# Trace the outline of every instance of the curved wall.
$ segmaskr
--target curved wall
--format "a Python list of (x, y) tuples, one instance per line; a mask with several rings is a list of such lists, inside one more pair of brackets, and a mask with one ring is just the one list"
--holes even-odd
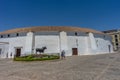
[[(24, 55), (36, 53), (36, 48), (41, 48), (45, 46), (47, 47), (47, 48), (44, 53), (50, 53), (48, 54), (55, 53), (61, 53), (62, 50), (65, 50), (66, 54), (66, 56), (72, 56), (73, 54), (73, 49), (77, 49), (77, 55), (90, 55), (106, 53), (111, 53), (113, 52), (111, 40), (111, 37), (107, 35), (103, 34), (87, 32), (71, 31), (41, 31), (31, 32), (31, 31), (26, 33), (24, 32), (19, 33), (19, 35), (15, 33), (9, 34), (9, 37), (8, 35), (4, 35), (1, 39), (0, 37), (0, 43), (4, 43), (3, 44), (0, 44), (0, 57), (3, 58), (7, 58), (5, 57), (12, 58), (16, 55), (16, 49), (21, 49), (21, 55)], [(5, 44), (6, 41), (7, 44)]]

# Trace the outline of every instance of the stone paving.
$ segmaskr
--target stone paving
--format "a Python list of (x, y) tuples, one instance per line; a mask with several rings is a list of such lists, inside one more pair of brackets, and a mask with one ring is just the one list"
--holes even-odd
[(110, 54), (106, 54), (96, 55), (78, 56), (74, 56), (68, 57), (66, 59), (62, 60), (47, 61), (43, 61), (25, 62), (19, 62), (13, 61), (10, 59), (0, 59), (0, 80), (120, 80), (120, 53), (114, 53)]

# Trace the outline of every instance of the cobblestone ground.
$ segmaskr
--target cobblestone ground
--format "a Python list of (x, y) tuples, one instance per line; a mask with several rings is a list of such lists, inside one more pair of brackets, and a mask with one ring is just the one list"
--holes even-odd
[(113, 53), (111, 54), (103, 54), (99, 55), (85, 56), (77, 56), (67, 57), (67, 58), (63, 60), (49, 61), (43, 61), (25, 62), (16, 62), (9, 59), (0, 59), (0, 80), (120, 80), (120, 53)]

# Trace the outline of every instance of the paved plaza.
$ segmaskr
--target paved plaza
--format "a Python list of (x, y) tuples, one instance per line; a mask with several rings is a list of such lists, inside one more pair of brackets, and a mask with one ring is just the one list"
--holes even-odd
[(21, 62), (13, 61), (10, 59), (0, 59), (0, 80), (120, 80), (120, 53), (114, 53), (110, 54), (106, 54), (96, 55), (78, 56), (74, 56), (68, 57), (66, 59), (62, 60), (45, 61), (41, 61), (25, 62)]

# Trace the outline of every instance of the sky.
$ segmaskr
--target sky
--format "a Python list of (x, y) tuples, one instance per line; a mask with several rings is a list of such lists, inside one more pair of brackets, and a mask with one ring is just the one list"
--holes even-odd
[(30, 27), (37, 26), (72, 26), (85, 28), (89, 28), (101, 31), (113, 29), (120, 29), (120, 0), (0, 0), (0, 31), (3, 31), (16, 28)]

